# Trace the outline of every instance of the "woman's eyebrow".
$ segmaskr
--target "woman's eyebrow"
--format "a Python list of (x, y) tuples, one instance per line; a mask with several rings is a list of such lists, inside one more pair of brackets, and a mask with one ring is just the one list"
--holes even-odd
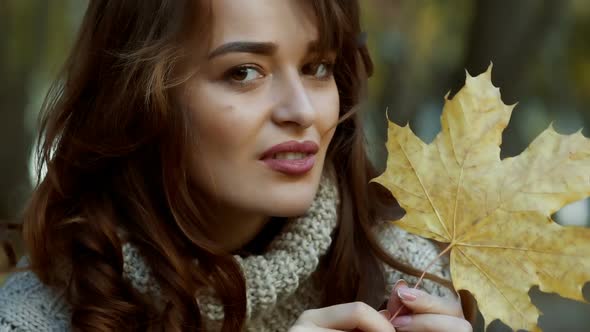
[[(223, 55), (229, 53), (250, 53), (263, 55), (270, 56), (274, 54), (278, 48), (278, 44), (271, 42), (259, 42), (239, 41), (223, 44), (211, 52), (210, 52), (208, 56), (208, 61), (215, 57)], [(308, 53), (317, 51), (320, 48), (317, 40), (313, 40), (308, 43), (307, 49)]]
[(309, 42), (307, 46), (307, 53), (317, 53), (321, 48), (319, 41), (315, 40), (313, 40)]
[(222, 45), (218, 47), (214, 50), (208, 55), (208, 59), (210, 60), (215, 57), (234, 52), (243, 53), (251, 53), (265, 55), (269, 56), (275, 53), (278, 47), (275, 43), (269, 42), (251, 42), (239, 41), (237, 42), (230, 42)]

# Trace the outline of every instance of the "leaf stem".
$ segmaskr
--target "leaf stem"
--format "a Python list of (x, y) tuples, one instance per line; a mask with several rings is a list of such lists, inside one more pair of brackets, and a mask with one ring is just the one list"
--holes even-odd
[[(448, 246), (435, 257), (426, 267), (421, 275), (419, 279), (413, 288), (417, 289), (423, 280), (425, 275), (435, 262), (439, 259), (454, 247), (455, 243), (456, 242), (451, 242)], [(401, 311), (405, 306), (402, 304), (389, 320), (391, 322), (398, 316)]]

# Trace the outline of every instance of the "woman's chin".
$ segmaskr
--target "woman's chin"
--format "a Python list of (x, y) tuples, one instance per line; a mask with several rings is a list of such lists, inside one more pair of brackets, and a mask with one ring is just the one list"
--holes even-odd
[(309, 194), (309, 197), (293, 197), (292, 195), (286, 199), (273, 199), (268, 201), (273, 203), (266, 206), (267, 215), (278, 217), (295, 217), (303, 215), (309, 210), (313, 201), (313, 196)]

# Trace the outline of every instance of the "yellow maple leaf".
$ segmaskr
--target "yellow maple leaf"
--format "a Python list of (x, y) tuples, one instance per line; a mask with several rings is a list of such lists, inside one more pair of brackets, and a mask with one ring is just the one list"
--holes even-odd
[(452, 99), (445, 98), (445, 104), (441, 118), (442, 130), (431, 144), (426, 144), (413, 134), (408, 126), (402, 127), (389, 122), (387, 149), (389, 153), (386, 171), (374, 180), (389, 189), (406, 211), (406, 215), (395, 224), (409, 232), (449, 244), (452, 282), (456, 290), (466, 289), (473, 294), (487, 326), (495, 319), (499, 319), (515, 330), (521, 329), (541, 331), (537, 324), (539, 312), (531, 302), (527, 292), (536, 284), (545, 292), (554, 292), (571, 299), (583, 301), (582, 288), (585, 282), (590, 281), (590, 229), (581, 227), (563, 227), (552, 221), (550, 216), (562, 206), (590, 195), (590, 141), (579, 132), (571, 135), (559, 135), (551, 126), (538, 136), (525, 151), (516, 157), (500, 160), (500, 145), (503, 131), (508, 124), (513, 107), (503, 103), (498, 89), (491, 84), (491, 65), (486, 72), (476, 77), (467, 76), (465, 87)]

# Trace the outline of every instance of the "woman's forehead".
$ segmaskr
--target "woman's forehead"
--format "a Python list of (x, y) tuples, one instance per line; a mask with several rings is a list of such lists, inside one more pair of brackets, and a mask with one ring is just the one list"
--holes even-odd
[(315, 17), (313, 10), (307, 1), (295, 0), (214, 0), (212, 6), (211, 35), (209, 49), (213, 50), (224, 44), (238, 41), (269, 42), (275, 43), (280, 48), (292, 46), (299, 48), (318, 38), (318, 34)]

